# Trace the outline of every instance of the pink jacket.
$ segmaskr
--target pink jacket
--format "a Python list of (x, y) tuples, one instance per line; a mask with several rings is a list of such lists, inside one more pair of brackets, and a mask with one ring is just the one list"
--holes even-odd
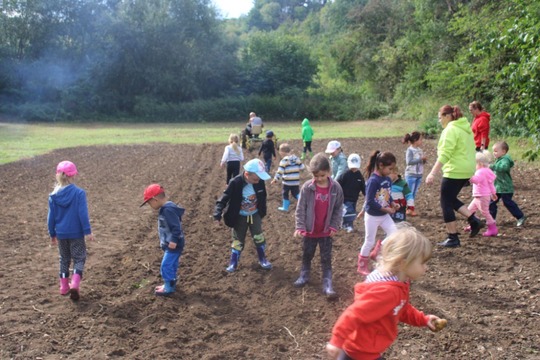
[(485, 196), (489, 196), (492, 194), (496, 194), (496, 190), (494, 184), (496, 176), (492, 170), (486, 167), (484, 168), (477, 169), (474, 175), (470, 179), (470, 181), (473, 185), (473, 196), (478, 197)]

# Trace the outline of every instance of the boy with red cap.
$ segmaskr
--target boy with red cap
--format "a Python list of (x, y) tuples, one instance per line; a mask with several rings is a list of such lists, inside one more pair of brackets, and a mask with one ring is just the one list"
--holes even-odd
[(221, 197), (216, 203), (213, 216), (218, 225), (224, 212), (223, 218), (226, 225), (233, 229), (232, 234), (233, 238), (231, 256), (229, 264), (225, 271), (232, 273), (236, 271), (241, 254), (244, 248), (247, 231), (249, 229), (252, 235), (257, 251), (260, 266), (265, 270), (269, 270), (273, 267), (267, 259), (265, 254), (266, 242), (262, 230), (262, 219), (266, 215), (267, 207), (266, 200), (267, 196), (265, 182), (271, 178), (265, 170), (265, 166), (261, 160), (257, 159), (252, 159), (244, 165), (244, 172), (233, 178)]
[(155, 295), (162, 296), (167, 296), (175, 292), (177, 280), (177, 272), (179, 265), (180, 257), (183, 251), (185, 240), (181, 222), (181, 218), (186, 209), (180, 207), (171, 201), (168, 201), (163, 187), (158, 184), (151, 184), (144, 190), (144, 202), (139, 206), (143, 207), (147, 202), (153, 210), (159, 210), (158, 221), (158, 232), (160, 241), (160, 245), (164, 253), (161, 265), (160, 271), (164, 284), (155, 288)]

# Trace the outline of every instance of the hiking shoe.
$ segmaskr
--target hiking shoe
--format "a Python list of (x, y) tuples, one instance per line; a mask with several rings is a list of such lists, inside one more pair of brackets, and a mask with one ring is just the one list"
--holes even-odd
[(449, 235), (446, 240), (437, 244), (437, 245), (449, 248), (453, 248), (460, 247), (460, 241), (456, 234), (456, 236), (451, 236)]
[(348, 233), (352, 233), (354, 230), (352, 226), (348, 226), (346, 227), (345, 228), (346, 232)]
[(483, 224), (475, 217), (473, 217), (469, 222), (471, 229), (469, 236), (472, 237), (476, 236), (480, 231), (480, 230), (483, 226)]
[(517, 222), (516, 226), (519, 227), (523, 226), (525, 222), (527, 219), (526, 215), (525, 217), (524, 215), (523, 217), (517, 220)]

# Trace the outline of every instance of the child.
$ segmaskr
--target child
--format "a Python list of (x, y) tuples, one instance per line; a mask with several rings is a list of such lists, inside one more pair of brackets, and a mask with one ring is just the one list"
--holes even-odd
[(429, 240), (412, 227), (404, 227), (388, 237), (382, 250), (382, 256), (377, 268), (361, 283), (355, 284), (355, 292), (354, 303), (347, 308), (338, 319), (333, 328), (331, 338), (326, 347), (330, 359), (350, 360), (355, 359), (370, 360), (383, 359), (382, 354), (397, 338), (399, 321), (417, 327), (427, 326), (431, 331), (437, 331), (444, 327), (437, 324), (445, 321), (434, 315), (426, 315), (417, 309), (409, 303), (410, 281), (420, 279), (427, 270), (426, 262), (430, 259), (432, 252), (432, 246)]
[(296, 221), (296, 229), (294, 233), (294, 237), (302, 236), (302, 265), (299, 278), (294, 283), (294, 287), (304, 287), (309, 280), (312, 260), (315, 254), (317, 245), (319, 245), (323, 282), (323, 292), (329, 300), (338, 297), (332, 286), (332, 237), (337, 231), (341, 223), (343, 200), (343, 193), (339, 184), (330, 177), (331, 171), (330, 164), (327, 157), (320, 152), (312, 158), (309, 165), (309, 169), (314, 179), (303, 184), (295, 215)]
[[(412, 194), (412, 198), (413, 204), (422, 180), (423, 172), (423, 166), (427, 160), (426, 156), (424, 156), (423, 151), (420, 147), (423, 141), (422, 136), (417, 130), (411, 133), (412, 134), (407, 133), (401, 142), (410, 144), (406, 152), (406, 160), (405, 179)], [(407, 209), (406, 215), (417, 216), (414, 206)]]
[[(371, 250), (374, 248), (377, 230), (380, 226), (388, 236), (396, 231), (396, 227), (391, 217), (399, 206), (393, 202), (391, 195), (391, 187), (392, 181), (388, 176), (394, 171), (396, 160), (395, 156), (389, 152), (381, 152), (377, 150), (370, 157), (369, 162), (366, 168), (366, 174), (368, 178), (366, 186), (364, 224), (365, 222), (365, 239), (360, 252), (358, 262), (358, 272), (363, 275), (369, 275), (369, 258)], [(374, 250), (376, 254), (379, 250), (380, 242)]]
[[(87, 254), (85, 240), (93, 241), (94, 237), (92, 233), (89, 218), (86, 194), (84, 190), (74, 185), (75, 177), (78, 173), (75, 164), (69, 161), (62, 161), (56, 167), (56, 184), (48, 200), (49, 207), (48, 212), (48, 231), (53, 245), (58, 244), (60, 259), (60, 295), (70, 294), (70, 298), (75, 301), (79, 299), (79, 290)], [(73, 273), (70, 284), (69, 278), (71, 259), (73, 259)]]
[(226, 184), (229, 184), (230, 179), (238, 175), (240, 170), (240, 164), (244, 159), (242, 148), (238, 145), (239, 139), (238, 135), (234, 134), (230, 134), (229, 139), (229, 145), (225, 147), (220, 166), (223, 167), (226, 163), (227, 167), (227, 173)]
[(514, 165), (512, 158), (507, 154), (509, 147), (507, 143), (503, 141), (496, 143), (493, 147), (493, 154), (495, 158), (495, 163), (490, 166), (490, 169), (493, 170), (496, 176), (495, 184), (497, 200), (491, 202), (489, 208), (490, 213), (494, 220), (496, 219), (497, 211), (497, 203), (502, 199), (504, 205), (508, 210), (517, 220), (517, 226), (520, 227), (524, 224), (527, 218), (518, 206), (512, 199), (514, 192), (514, 187), (512, 178), (510, 174), (511, 169)]
[(396, 210), (394, 214), (390, 214), (395, 223), (406, 221), (406, 215), (409, 215), (411, 209), (414, 209), (414, 200), (412, 197), (412, 193), (410, 190), (406, 181), (402, 179), (401, 175), (397, 174), (399, 173), (396, 167), (389, 175), (392, 181), (391, 192), (391, 196), (394, 202), (399, 206)]
[(347, 158), (342, 149), (341, 144), (337, 141), (330, 141), (327, 146), (325, 153), (330, 154), (332, 173), (332, 179), (336, 179), (340, 177), (347, 169)]
[(343, 216), (343, 222), (342, 227), (350, 234), (353, 230), (353, 223), (356, 217), (356, 204), (361, 192), (365, 197), (365, 182), (360, 170), (361, 164), (361, 157), (357, 154), (350, 154), (347, 160), (348, 171), (343, 173), (337, 180), (343, 190), (344, 196), (344, 208), (345, 212)]
[[(473, 199), (469, 205), (468, 208), (471, 213), (475, 213), (478, 209), (485, 218), (488, 227), (487, 231), (483, 233), (483, 236), (498, 236), (498, 231), (495, 220), (491, 215), (489, 211), (490, 200), (497, 200), (496, 190), (494, 184), (496, 176), (490, 168), (489, 170), (490, 156), (488, 151), (476, 152), (476, 172), (470, 179), (470, 183), (472, 183)], [(463, 230), (470, 233), (471, 227), (468, 226)]]
[(278, 170), (275, 175), (274, 179), (272, 180), (271, 184), (275, 184), (278, 180), (282, 180), (283, 184), (282, 194), (283, 200), (283, 205), (277, 209), (280, 211), (287, 212), (290, 206), (289, 191), (295, 199), (298, 199), (299, 191), (300, 173), (305, 167), (301, 160), (293, 154), (291, 154), (291, 149), (288, 143), (284, 143), (279, 146), (279, 153), (282, 158), (279, 164)]
[(263, 154), (263, 160), (264, 158), (266, 172), (270, 172), (271, 167), (272, 163), (272, 156), (276, 158), (274, 135), (273, 131), (269, 130), (266, 133), (266, 138), (263, 142), (259, 151), (258, 155)]
[(158, 231), (161, 248), (164, 252), (161, 264), (160, 271), (164, 284), (155, 288), (155, 295), (160, 296), (167, 296), (175, 292), (177, 280), (177, 271), (179, 266), (180, 258), (183, 252), (185, 240), (181, 222), (185, 209), (170, 201), (168, 201), (163, 187), (158, 184), (151, 184), (145, 189), (143, 197), (144, 201), (140, 206), (144, 206), (147, 202), (153, 210), (159, 210), (158, 221)]
[(270, 179), (261, 160), (257, 159), (252, 159), (244, 165), (244, 172), (232, 179), (221, 197), (216, 203), (213, 216), (217, 224), (219, 224), (224, 210), (225, 212), (223, 216), (225, 224), (233, 229), (232, 234), (233, 238), (230, 262), (225, 271), (232, 273), (236, 271), (241, 253), (244, 249), (245, 239), (248, 227), (250, 231), (257, 250), (259, 263), (263, 269), (269, 270), (273, 267), (267, 259), (265, 254), (266, 242), (262, 230), (262, 220), (266, 214), (266, 201), (267, 195), (264, 181)]
[(302, 122), (302, 138), (304, 147), (303, 148), (303, 152), (301, 156), (301, 160), (305, 160), (308, 150), (311, 157), (313, 154), (311, 147), (313, 135), (314, 135), (314, 132), (310, 124), (309, 120), (306, 117)]

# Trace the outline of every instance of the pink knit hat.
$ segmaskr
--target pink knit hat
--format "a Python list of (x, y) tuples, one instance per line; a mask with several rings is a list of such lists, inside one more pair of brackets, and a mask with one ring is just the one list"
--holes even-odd
[(56, 174), (62, 173), (66, 174), (66, 176), (70, 177), (74, 176), (78, 174), (77, 168), (76, 168), (75, 164), (69, 161), (61, 161), (57, 166)]

